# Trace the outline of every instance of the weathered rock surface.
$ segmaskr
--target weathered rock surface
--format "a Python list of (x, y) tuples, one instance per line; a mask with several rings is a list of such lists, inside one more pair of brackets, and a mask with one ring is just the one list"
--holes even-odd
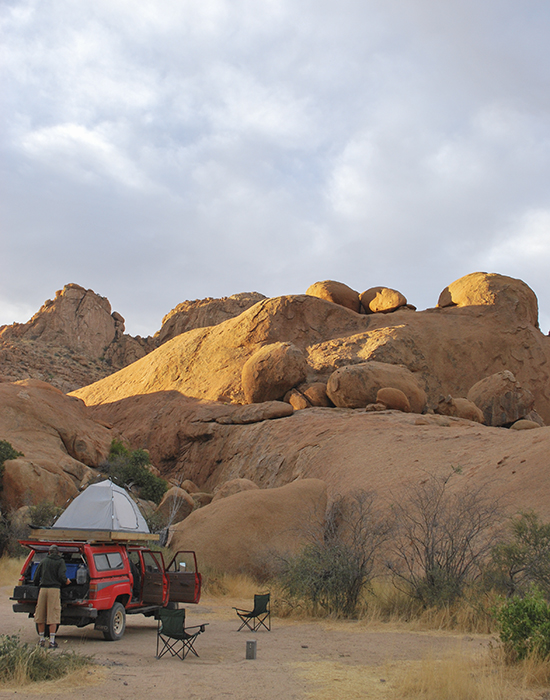
[(358, 293), (346, 285), (340, 282), (329, 280), (314, 283), (306, 290), (306, 294), (312, 296), (340, 305), (357, 313), (361, 313), (361, 304)]
[(525, 419), (521, 419), (510, 426), (511, 429), (516, 430), (529, 430), (542, 427), (538, 423)]
[(274, 556), (297, 551), (308, 537), (320, 533), (320, 525), (326, 509), (327, 496), (325, 483), (316, 479), (302, 479), (279, 488), (247, 490), (216, 501), (194, 512), (186, 519), (170, 529), (169, 546), (175, 549), (185, 549), (192, 543), (202, 566), (233, 573), (244, 572), (265, 573), (272, 563)]
[(25, 456), (5, 462), (1, 500), (4, 505), (13, 509), (46, 501), (62, 506), (84, 486), (95, 473), (92, 468), (98, 466), (108, 456), (113, 432), (91, 418), (88, 410), (80, 400), (65, 396), (61, 391), (46, 383), (35, 380), (25, 380), (20, 382), (0, 384), (0, 436)]
[(506, 308), (507, 312), (515, 315), (517, 319), (538, 327), (538, 302), (535, 294), (523, 281), (498, 274), (481, 272), (476, 272), (456, 280), (442, 291), (438, 301), (438, 307), (456, 306), (461, 307), (490, 306), (494, 308)]
[(305, 357), (302, 351), (291, 343), (279, 342), (264, 346), (252, 355), (245, 363), (242, 370), (242, 385), (244, 397), (247, 403), (257, 403), (282, 399), (285, 393), (305, 380), (307, 373), (307, 365)]
[(239, 315), (260, 301), (266, 299), (265, 295), (255, 292), (241, 293), (217, 299), (212, 298), (190, 301), (185, 301), (178, 305), (163, 318), (161, 330), (155, 336), (159, 345), (189, 330), (216, 325), (222, 322)]
[(312, 406), (318, 406), (331, 407), (333, 405), (326, 393), (326, 383), (322, 382), (315, 382), (311, 383), (306, 383), (298, 386), (298, 390), (302, 393)]
[(180, 487), (173, 486), (167, 490), (155, 512), (162, 516), (163, 520), (168, 525), (179, 522), (186, 518), (195, 509), (195, 502), (189, 493)]
[(486, 425), (501, 426), (509, 425), (526, 416), (534, 407), (534, 398), (530, 391), (523, 388), (510, 371), (505, 370), (487, 377), (476, 383), (468, 393), (468, 399), (481, 409)]
[(98, 380), (144, 356), (156, 346), (151, 339), (134, 338), (124, 334), (124, 318), (117, 312), (111, 312), (111, 305), (107, 299), (76, 284), (70, 284), (56, 292), (55, 300), (47, 300), (38, 312), (25, 324), (15, 324), (0, 327), (0, 374), (6, 382), (29, 378), (44, 380), (66, 392)]
[(256, 490), (260, 488), (255, 483), (248, 479), (236, 478), (238, 479), (232, 479), (225, 483), (223, 485), (216, 489), (212, 502), (219, 500), (243, 491)]
[(532, 325), (518, 317), (516, 306), (503, 304), (442, 308), (416, 312), (400, 309), (390, 314), (359, 315), (341, 306), (310, 296), (291, 296), (263, 300), (237, 317), (213, 327), (192, 330), (169, 341), (150, 354), (116, 374), (77, 392), (89, 404), (114, 401), (133, 395), (172, 390), (197, 398), (245, 403), (241, 382), (242, 367), (255, 351), (264, 345), (277, 342), (290, 342), (305, 352), (308, 363), (307, 383), (326, 383), (332, 372), (342, 366), (374, 361), (404, 365), (422, 380), (429, 406), (436, 408), (440, 395), (465, 396), (473, 385), (488, 374), (508, 368), (535, 397), (535, 407), (546, 422), (550, 422), (550, 339)]
[(437, 407), (435, 408), (435, 412), (442, 415), (453, 416), (482, 423), (485, 423), (483, 412), (470, 400), (460, 397), (454, 398), (449, 395), (446, 397), (442, 397), (439, 402)]
[(422, 413), (426, 407), (426, 395), (420, 383), (413, 373), (405, 367), (372, 361), (360, 364), (343, 367), (337, 370), (330, 376), (327, 386), (327, 393), (332, 402), (337, 406), (344, 408), (363, 408), (368, 404), (377, 402), (377, 394), (380, 389), (388, 387), (400, 390), (407, 397), (411, 410), (416, 413)]
[(292, 406), (294, 410), (302, 410), (311, 407), (312, 404), (309, 401), (298, 389), (293, 389), (287, 393), (284, 398), (284, 401), (288, 403)]
[(404, 411), (405, 412), (410, 412), (411, 410), (410, 402), (405, 393), (398, 389), (390, 387), (385, 387), (377, 391), (376, 398), (376, 403), (384, 404), (388, 409)]
[(407, 300), (405, 296), (396, 290), (384, 287), (373, 287), (363, 292), (360, 296), (361, 304), (366, 314), (375, 313), (388, 313), (396, 310), (399, 308), (407, 305)]

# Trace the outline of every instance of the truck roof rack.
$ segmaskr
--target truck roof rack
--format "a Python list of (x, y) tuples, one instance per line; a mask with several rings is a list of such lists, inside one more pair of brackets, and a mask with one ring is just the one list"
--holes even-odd
[(53, 528), (49, 529), (40, 529), (32, 530), (27, 541), (51, 541), (49, 542), (61, 541), (108, 542), (144, 542), (159, 541), (160, 537), (159, 534), (137, 532), (100, 530), (84, 529), (70, 529)]

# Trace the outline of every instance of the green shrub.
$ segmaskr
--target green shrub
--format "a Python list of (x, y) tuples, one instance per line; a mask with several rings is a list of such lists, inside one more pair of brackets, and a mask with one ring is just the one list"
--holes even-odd
[(139, 489), (139, 493), (141, 498), (159, 503), (168, 487), (167, 481), (154, 475), (149, 469), (150, 463), (149, 455), (145, 449), (129, 450), (121, 441), (113, 440), (111, 446), (109, 457), (107, 461), (101, 465), (102, 470), (116, 483), (124, 488), (130, 489), (135, 486)]
[(2, 480), (4, 469), (4, 462), (10, 460), (15, 459), (20, 456), (24, 456), (23, 453), (17, 451), (13, 447), (8, 441), (4, 440), (0, 440), (0, 490), (2, 490)]
[(550, 655), (550, 606), (544, 599), (540, 591), (534, 588), (522, 598), (516, 596), (504, 602), (493, 611), (500, 629), (500, 637), (506, 648), (520, 660), (532, 655), (543, 657)]
[(65, 652), (53, 654), (43, 648), (25, 643), (22, 643), (17, 635), (0, 635), (0, 684), (16, 681), (20, 683), (53, 680), (64, 676), (77, 669), (94, 663), (91, 657)]
[(44, 501), (42, 502), (30, 507), (30, 523), (33, 527), (42, 528), (47, 528), (52, 526), (56, 519), (60, 516), (64, 509), (62, 507), (56, 506), (50, 502)]

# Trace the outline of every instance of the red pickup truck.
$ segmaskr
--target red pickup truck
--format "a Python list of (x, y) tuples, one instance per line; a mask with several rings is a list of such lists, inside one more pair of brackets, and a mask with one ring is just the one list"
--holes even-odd
[(45, 557), (51, 544), (56, 544), (65, 562), (70, 584), (61, 589), (62, 612), (60, 625), (74, 625), (82, 627), (93, 623), (95, 629), (102, 631), (105, 639), (112, 641), (120, 639), (124, 634), (127, 614), (141, 613), (147, 616), (154, 616), (160, 607), (177, 607), (176, 603), (199, 603), (201, 590), (201, 576), (198, 571), (195, 553), (190, 551), (179, 551), (166, 567), (162, 553), (137, 544), (117, 542), (60, 541), (34, 541), (28, 540), (20, 542), (31, 550), (23, 566), (19, 583), (15, 588), (11, 600), (16, 601), (13, 606), (14, 612), (24, 612), (33, 618), (39, 589), (33, 585), (33, 577), (40, 560)]

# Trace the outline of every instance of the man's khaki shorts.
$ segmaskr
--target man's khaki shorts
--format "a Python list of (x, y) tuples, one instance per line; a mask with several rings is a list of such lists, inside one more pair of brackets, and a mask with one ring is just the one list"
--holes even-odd
[(61, 616), (60, 588), (40, 588), (34, 619), (37, 624), (46, 624), (51, 625), (56, 624), (60, 624)]

